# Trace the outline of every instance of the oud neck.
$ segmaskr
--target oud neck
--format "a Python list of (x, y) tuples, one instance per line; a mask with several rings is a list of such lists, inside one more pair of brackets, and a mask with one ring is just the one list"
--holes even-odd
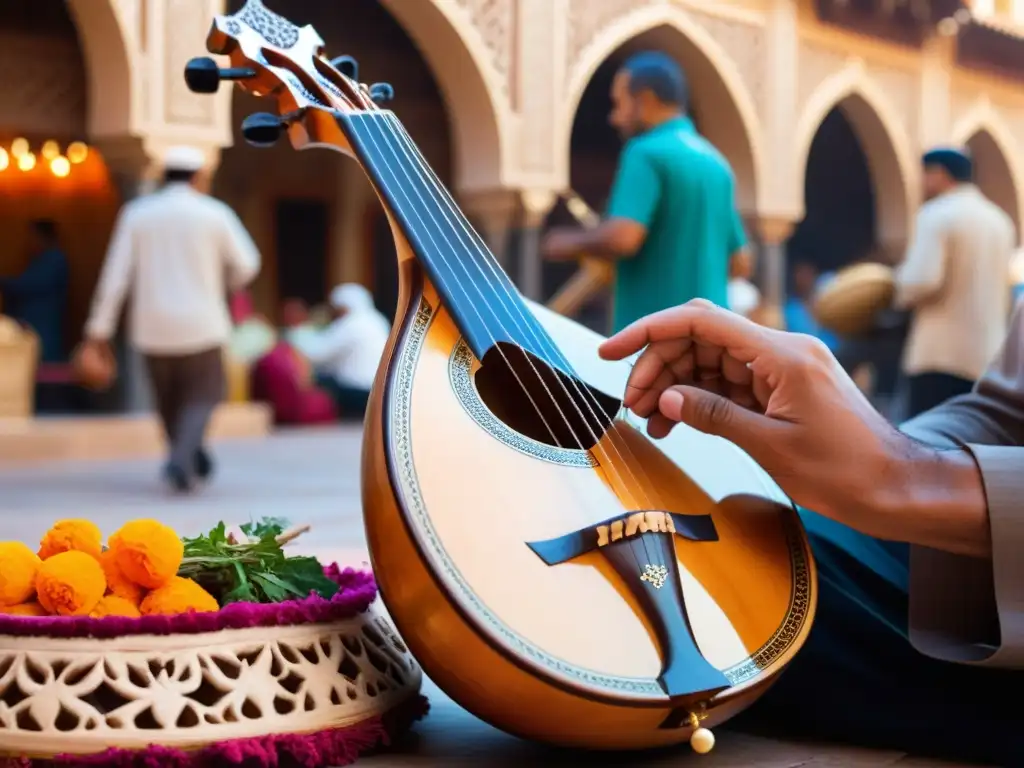
[(397, 223), (462, 334), (478, 359), (499, 342), (515, 344), (552, 366), (571, 374), (567, 363), (533, 315), (517, 289), (494, 258), (486, 244), (462, 212), (395, 115), (388, 111), (338, 116), (339, 122), (370, 179), (393, 214)]

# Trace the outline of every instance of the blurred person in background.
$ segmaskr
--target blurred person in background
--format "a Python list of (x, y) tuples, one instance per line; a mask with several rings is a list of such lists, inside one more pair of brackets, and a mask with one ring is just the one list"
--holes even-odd
[(753, 262), (748, 249), (741, 249), (731, 260), (729, 266), (729, 280), (727, 286), (727, 305), (730, 310), (747, 318), (752, 318), (762, 303), (761, 293), (751, 280), (753, 273)]
[(786, 301), (784, 309), (784, 320), (787, 331), (806, 334), (822, 340), (834, 352), (839, 346), (839, 338), (819, 324), (812, 311), (812, 304), (817, 287), (829, 278), (826, 276), (819, 277), (817, 268), (809, 262), (799, 262), (794, 265), (792, 276), (792, 289)]
[(40, 344), (40, 361), (48, 363), (65, 361), (66, 352), (63, 326), (68, 299), (69, 267), (66, 256), (59, 244), (56, 224), (47, 218), (31, 222), (30, 261), (22, 273), (14, 277), (0, 278), (0, 293), (3, 299), (3, 312), (20, 323), (31, 328), (38, 337)]
[(1010, 308), (1009, 279), (1011, 262), (1016, 246), (1016, 230), (1011, 218), (973, 184), (973, 162), (968, 150), (956, 148), (936, 148), (923, 155), (925, 202), (918, 214), (913, 237), (902, 264), (897, 268), (895, 307), (913, 312), (902, 367), (908, 383), (908, 417), (916, 416), (956, 396), (969, 393), (999, 349), (1008, 327)]
[(735, 178), (727, 161), (711, 143), (701, 136), (686, 112), (689, 94), (686, 78), (678, 63), (664, 52), (641, 52), (629, 58), (614, 78), (611, 92), (612, 110), (608, 120), (626, 140), (604, 221), (594, 229), (552, 229), (541, 247), (547, 259), (565, 261), (588, 255), (615, 261), (614, 330), (619, 330), (648, 315), (695, 298), (705, 298), (722, 307), (728, 306), (729, 262), (744, 253), (748, 241), (735, 202)]
[(252, 298), (247, 290), (236, 291), (230, 301), (230, 309), (233, 327), (228, 347), (232, 356), (247, 365), (252, 365), (271, 351), (278, 341), (278, 333), (265, 317), (255, 311)]
[(298, 351), (316, 367), (318, 384), (333, 396), (342, 418), (360, 418), (364, 415), (374, 379), (390, 335), (391, 324), (376, 308), (371, 294), (363, 285), (347, 283), (338, 286), (330, 293), (329, 302), (333, 315), (331, 323), (316, 333), (294, 341)]
[(86, 327), (88, 344), (105, 345), (111, 338), (126, 297), (131, 294), (130, 335), (132, 344), (144, 355), (170, 451), (163, 476), (174, 491), (190, 491), (196, 480), (207, 480), (215, 467), (203, 440), (213, 411), (225, 394), (224, 348), (230, 341), (232, 325), (226, 296), (247, 286), (258, 275), (261, 255), (236, 214), (225, 204), (199, 191), (205, 158), (201, 150), (189, 147), (174, 147), (166, 154), (163, 187), (155, 193), (133, 200), (123, 207), (114, 231)]

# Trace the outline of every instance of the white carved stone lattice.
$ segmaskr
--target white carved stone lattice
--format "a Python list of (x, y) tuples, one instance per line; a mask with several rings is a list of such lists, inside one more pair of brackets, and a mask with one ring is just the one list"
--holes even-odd
[(387, 620), (372, 607), (363, 615), (338, 623), (232, 630), (193, 635), (145, 636), (107, 640), (0, 637), (0, 753), (40, 755), (99, 752), (111, 746), (141, 748), (153, 743), (182, 748), (194, 748), (229, 739), (350, 726), (386, 711), (418, 692), (423, 673)]
[(513, 49), (515, 37), (515, 8), (512, 0), (457, 0), (458, 4), (464, 8), (474, 27), (480, 35), (491, 56), (491, 62), (499, 75), (504, 88), (508, 91), (510, 75), (513, 69)]
[(846, 66), (848, 59), (847, 53), (811, 43), (802, 43), (799, 52), (798, 99), (798, 110), (801, 114), (811, 98), (820, 85), (833, 75), (839, 72)]
[(766, 33), (763, 25), (720, 16), (707, 12), (701, 12), (691, 9), (686, 12), (704, 28), (728, 56), (733, 60), (742, 79), (753, 99), (756, 108), (760, 114), (765, 114), (767, 94), (767, 66)]
[(568, 43), (566, 47), (566, 72), (571, 72), (574, 64), (587, 46), (593, 41), (596, 36), (615, 20), (638, 7), (635, 0), (569, 0), (569, 24)]

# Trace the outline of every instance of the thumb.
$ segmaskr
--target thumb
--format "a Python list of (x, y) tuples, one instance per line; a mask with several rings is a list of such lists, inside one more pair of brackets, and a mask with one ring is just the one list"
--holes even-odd
[(686, 386), (674, 386), (665, 390), (659, 400), (659, 410), (662, 416), (674, 422), (683, 423), (699, 431), (729, 440), (755, 458), (765, 444), (771, 444), (776, 435), (778, 425), (772, 419), (744, 408), (726, 398), (702, 389)]

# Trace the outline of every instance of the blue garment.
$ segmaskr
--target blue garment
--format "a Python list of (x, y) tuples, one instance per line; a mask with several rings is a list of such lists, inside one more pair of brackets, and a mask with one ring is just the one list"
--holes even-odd
[(774, 737), (835, 741), (873, 748), (898, 750), (921, 756), (1009, 766), (1024, 766), (1024, 738), (1019, 730), (1024, 708), (1019, 692), (1024, 673), (954, 664), (936, 660), (916, 652), (908, 640), (909, 548), (906, 544), (878, 541), (804, 509), (800, 513), (809, 537), (818, 570), (819, 597), (815, 622), (805, 646), (777, 682), (754, 706), (730, 724), (738, 728), (765, 733)]
[(3, 295), (5, 314), (31, 327), (39, 337), (41, 361), (46, 362), (59, 362), (65, 360), (63, 325), (68, 296), (69, 268), (65, 254), (59, 248), (50, 248), (38, 254), (21, 274), (15, 277), (0, 279), (0, 291)]
[(789, 298), (784, 307), (784, 320), (788, 331), (810, 335), (816, 337), (826, 344), (831, 351), (835, 352), (839, 345), (839, 339), (836, 335), (820, 326), (803, 300), (796, 298)]

